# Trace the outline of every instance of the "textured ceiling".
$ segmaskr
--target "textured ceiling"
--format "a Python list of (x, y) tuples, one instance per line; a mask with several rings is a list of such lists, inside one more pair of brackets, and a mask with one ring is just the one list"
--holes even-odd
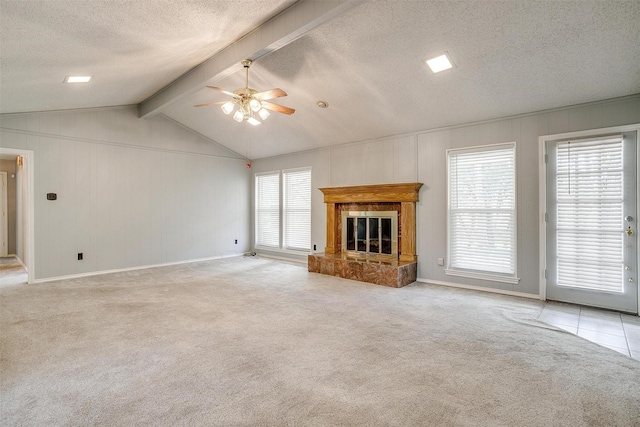
[[(276, 101), (296, 109), (294, 116), (274, 114), (260, 127), (235, 122), (216, 107), (194, 109), (193, 104), (225, 100), (224, 95), (205, 88), (163, 109), (163, 114), (252, 159), (349, 142), (500, 117), (638, 93), (640, 85), (640, 1), (596, 1), (368, 1), (358, 5), (285, 46), (257, 60), (251, 68), (250, 85), (260, 91), (279, 86), (290, 95)], [(138, 103), (292, 3), (279, 1), (181, 2), (137, 1), (133, 2), (48, 0), (43, 2), (2, 0), (2, 49), (1, 112), (47, 110)], [(423, 61), (447, 50), (457, 67), (434, 76)], [(66, 74), (86, 72), (95, 77), (88, 87), (71, 87), (59, 83)], [(244, 73), (237, 72), (214, 83), (230, 91), (244, 85)], [(319, 109), (315, 103), (321, 99), (330, 103), (327, 109)]]
[[(294, 1), (290, 0), (213, 1), (207, 0), (0, 0), (0, 41), (2, 60), (0, 67), (0, 113), (21, 112), (137, 104), (208, 58), (231, 42), (253, 29)], [(64, 85), (62, 80), (69, 74), (94, 76), (90, 85)]]

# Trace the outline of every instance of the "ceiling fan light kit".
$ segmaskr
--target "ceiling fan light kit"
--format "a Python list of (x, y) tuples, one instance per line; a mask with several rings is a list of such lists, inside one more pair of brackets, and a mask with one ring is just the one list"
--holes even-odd
[(262, 120), (266, 120), (270, 115), (270, 113), (264, 108), (263, 108), (258, 111), (258, 115), (260, 116)]
[(232, 92), (227, 91), (218, 87), (208, 86), (207, 87), (233, 97), (232, 100), (225, 102), (217, 102), (195, 105), (197, 107), (216, 105), (222, 104), (221, 108), (224, 114), (228, 115), (234, 112), (233, 119), (237, 122), (241, 122), (245, 121), (255, 126), (262, 123), (255, 115), (259, 116), (262, 121), (266, 120), (270, 115), (269, 110), (289, 115), (293, 114), (295, 110), (291, 108), (269, 102), (266, 100), (287, 96), (286, 92), (278, 88), (260, 92), (248, 86), (249, 74), (249, 67), (253, 64), (251, 60), (246, 59), (241, 62), (245, 70), (246, 75), (245, 82), (245, 87), (237, 89)]
[(262, 107), (261, 103), (256, 99), (251, 99), (249, 103), (249, 105), (252, 111), (254, 112), (258, 112)]
[(233, 101), (228, 101), (221, 106), (222, 111), (223, 109), (224, 114), (228, 115), (232, 112), (235, 107), (235, 105)]

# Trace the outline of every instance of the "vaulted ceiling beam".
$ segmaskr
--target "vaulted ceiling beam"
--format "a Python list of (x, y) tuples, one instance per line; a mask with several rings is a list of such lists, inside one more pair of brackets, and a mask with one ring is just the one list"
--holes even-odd
[(204, 87), (228, 76), (241, 68), (240, 61), (244, 59), (255, 60), (287, 45), (311, 31), (315, 28), (366, 0), (302, 0), (297, 2), (245, 36), (223, 49), (207, 60), (139, 104), (140, 117), (149, 118), (160, 112), (165, 108), (196, 92)]

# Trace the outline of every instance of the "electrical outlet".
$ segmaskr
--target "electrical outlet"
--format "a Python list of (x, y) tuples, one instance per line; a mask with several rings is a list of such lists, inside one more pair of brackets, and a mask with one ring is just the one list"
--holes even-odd
[(238, 240), (236, 238), (235, 240), (235, 244), (238, 244)]
[(77, 255), (77, 259), (79, 260), (83, 260), (83, 253), (78, 253)]
[(316, 246), (314, 243), (313, 248), (313, 250), (316, 251)]

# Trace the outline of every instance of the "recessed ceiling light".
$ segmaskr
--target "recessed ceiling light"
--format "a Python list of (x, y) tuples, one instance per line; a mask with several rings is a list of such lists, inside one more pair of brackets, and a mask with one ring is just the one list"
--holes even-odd
[(86, 83), (90, 81), (91, 80), (91, 76), (66, 76), (64, 80), (65, 83)]
[(432, 72), (436, 73), (442, 71), (449, 69), (453, 67), (453, 65), (446, 53), (437, 57), (430, 59), (426, 61), (427, 65), (431, 68)]
[(317, 102), (317, 106), (320, 108), (326, 108), (330, 105), (325, 101), (321, 100)]

